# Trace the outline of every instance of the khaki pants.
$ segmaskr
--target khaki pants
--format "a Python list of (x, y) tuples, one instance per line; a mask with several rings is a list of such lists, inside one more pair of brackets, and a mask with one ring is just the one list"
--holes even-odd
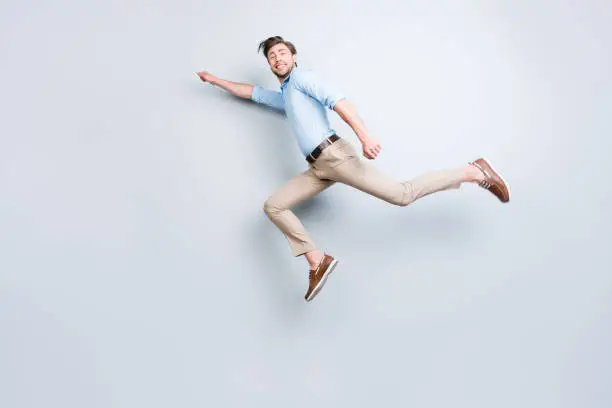
[(371, 164), (361, 159), (352, 144), (344, 139), (340, 139), (324, 150), (315, 162), (309, 165), (309, 169), (296, 176), (267, 199), (264, 205), (264, 211), (270, 219), (280, 230), (288, 241), (294, 256), (300, 256), (317, 248), (300, 221), (291, 210), (293, 206), (312, 197), (338, 182), (351, 186), (395, 205), (405, 206), (420, 198), (432, 193), (453, 188), (459, 188), (463, 175), (461, 169), (431, 172), (409, 181), (397, 181), (380, 172)]

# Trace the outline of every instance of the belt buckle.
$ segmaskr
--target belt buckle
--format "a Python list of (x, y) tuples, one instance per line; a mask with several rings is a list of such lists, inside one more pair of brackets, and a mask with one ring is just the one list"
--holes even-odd
[[(333, 135), (329, 136), (325, 139), (326, 145), (323, 141), (319, 146), (317, 146), (319, 149), (319, 154), (327, 147), (332, 144), (334, 143), (334, 142), (330, 140)], [(310, 157), (313, 162), (317, 160), (313, 155), (312, 152), (306, 157)]]

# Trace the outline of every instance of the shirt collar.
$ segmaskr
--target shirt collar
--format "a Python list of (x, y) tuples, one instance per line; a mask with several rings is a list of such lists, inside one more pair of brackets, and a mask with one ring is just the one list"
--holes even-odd
[(294, 68), (287, 77), (286, 77), (281, 85), (281, 89), (282, 89), (286, 88), (287, 84), (290, 79), (292, 74), (294, 73), (297, 68), (298, 67), (294, 67)]

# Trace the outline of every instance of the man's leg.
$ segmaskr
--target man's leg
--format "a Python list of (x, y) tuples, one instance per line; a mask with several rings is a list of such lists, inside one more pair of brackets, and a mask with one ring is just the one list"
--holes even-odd
[(466, 168), (428, 172), (410, 180), (398, 181), (383, 173), (371, 164), (360, 160), (350, 160), (335, 169), (335, 180), (351, 186), (395, 205), (406, 206), (418, 199), (433, 193), (446, 190), (459, 188), (462, 182), (466, 181)]
[(292, 179), (267, 199), (264, 205), (264, 211), (270, 219), (282, 232), (289, 243), (294, 256), (306, 255), (313, 254), (308, 260), (311, 265), (323, 255), (317, 256), (320, 252), (306, 231), (302, 223), (291, 210), (292, 207), (314, 196), (334, 184), (335, 182), (331, 180), (319, 179), (310, 169), (298, 175)]
[(304, 255), (310, 265), (309, 272), (309, 286), (304, 297), (307, 301), (311, 301), (320, 291), (338, 262), (335, 258), (322, 252), (317, 248), (299, 220), (290, 209), (295, 205), (310, 198), (334, 184), (334, 181), (317, 177), (311, 167), (308, 170), (295, 177), (267, 199), (264, 205), (264, 210), (273, 223), (279, 228), (289, 242), (294, 256)]
[(325, 150), (317, 161), (315, 173), (320, 177), (328, 178), (351, 186), (395, 205), (405, 206), (424, 196), (440, 191), (458, 188), (462, 182), (472, 181), (481, 176), (480, 172), (472, 166), (457, 169), (429, 172), (411, 180), (399, 181), (392, 178), (378, 170), (374, 165), (359, 158), (355, 149), (348, 141), (340, 140)]

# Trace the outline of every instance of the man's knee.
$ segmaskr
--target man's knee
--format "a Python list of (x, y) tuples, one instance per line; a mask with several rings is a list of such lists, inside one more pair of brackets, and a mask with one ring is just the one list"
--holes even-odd
[(411, 185), (407, 183), (402, 183), (403, 187), (402, 192), (395, 197), (392, 203), (398, 206), (404, 207), (409, 205), (414, 201), (414, 197), (413, 190)]
[(399, 198), (395, 198), (389, 201), (392, 204), (400, 207), (404, 207), (409, 205), (412, 201), (411, 200), (407, 200), (405, 196), (400, 196)]
[(405, 207), (411, 204), (415, 201), (414, 198), (415, 197), (411, 194), (405, 193), (400, 198), (397, 203), (398, 206)]
[(269, 216), (273, 215), (276, 213), (280, 212), (282, 209), (281, 205), (272, 197), (269, 197), (264, 203), (263, 208), (265, 213)]
[(265, 201), (263, 205), (263, 209), (266, 214), (269, 215), (273, 212), (273, 205), (269, 199)]

